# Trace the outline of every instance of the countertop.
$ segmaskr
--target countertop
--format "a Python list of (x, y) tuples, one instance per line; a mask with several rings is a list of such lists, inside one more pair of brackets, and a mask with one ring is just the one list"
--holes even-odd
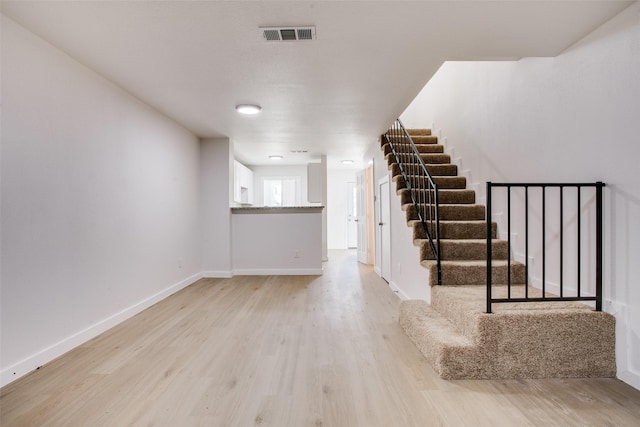
[(311, 213), (321, 212), (324, 206), (295, 206), (279, 207), (257, 206), (243, 206), (239, 207), (230, 207), (233, 214), (242, 213)]

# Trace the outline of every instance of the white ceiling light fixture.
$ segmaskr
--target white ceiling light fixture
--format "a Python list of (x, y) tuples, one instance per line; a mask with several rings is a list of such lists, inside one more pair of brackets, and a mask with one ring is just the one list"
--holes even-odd
[(240, 104), (235, 106), (235, 108), (238, 113), (245, 115), (255, 115), (260, 113), (262, 109), (262, 107), (258, 105), (252, 104)]
[(342, 160), (341, 163), (345, 165), (349, 165), (354, 163), (354, 161), (352, 160)]
[(270, 155), (269, 158), (271, 160), (282, 160), (283, 158), (283, 156), (279, 155)]

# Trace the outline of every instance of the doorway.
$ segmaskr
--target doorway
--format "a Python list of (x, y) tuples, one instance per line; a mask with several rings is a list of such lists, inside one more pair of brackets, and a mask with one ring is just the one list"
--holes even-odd
[(381, 277), (388, 282), (391, 280), (391, 256), (390, 243), (391, 239), (390, 222), (390, 204), (389, 181), (389, 177), (387, 176), (378, 181), (379, 207), (379, 222), (378, 222), (380, 241), (380, 269)]
[(357, 227), (358, 217), (358, 204), (357, 199), (358, 195), (356, 183), (354, 182), (347, 182), (346, 200), (347, 212), (347, 247), (350, 249), (355, 249), (358, 245), (358, 231)]
[(356, 220), (357, 226), (357, 258), (360, 263), (368, 264), (368, 247), (370, 243), (367, 238), (367, 228), (366, 205), (366, 189), (365, 170), (359, 170), (356, 175), (356, 212), (357, 216)]

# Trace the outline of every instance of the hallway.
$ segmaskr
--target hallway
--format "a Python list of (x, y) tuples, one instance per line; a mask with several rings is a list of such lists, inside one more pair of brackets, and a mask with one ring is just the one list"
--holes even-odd
[(239, 276), (229, 279), (203, 279), (47, 365), (2, 389), (0, 402), (2, 426), (123, 426), (128, 425), (181, 426), (247, 426), (252, 425), (295, 426), (575, 426), (632, 426), (640, 424), (640, 392), (615, 379), (560, 380), (441, 381), (403, 332), (397, 322), (399, 300), (371, 267), (356, 263), (356, 250), (330, 252), (324, 276)]

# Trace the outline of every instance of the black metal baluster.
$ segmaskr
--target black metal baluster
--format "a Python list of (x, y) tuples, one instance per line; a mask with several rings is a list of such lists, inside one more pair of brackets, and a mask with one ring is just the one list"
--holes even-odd
[(529, 187), (525, 185), (525, 298), (529, 298), (528, 282), (529, 273), (528, 275), (529, 266), (529, 259), (528, 255), (529, 251), (529, 193), (528, 191)]
[(492, 204), (491, 182), (487, 182), (486, 194), (487, 204), (486, 210), (487, 232), (487, 263), (486, 267), (487, 283), (487, 299), (486, 303), (487, 305), (486, 310), (487, 314), (492, 312), (492, 264), (491, 237), (492, 237), (491, 228)]
[(581, 188), (579, 185), (577, 188), (577, 243), (577, 296), (580, 297), (581, 295), (581, 240)]
[(546, 298), (546, 188), (543, 184), (542, 189), (542, 298)]
[(564, 252), (563, 237), (564, 224), (563, 217), (563, 186), (560, 186), (560, 243), (559, 241), (560, 249), (559, 259), (560, 267), (560, 297), (563, 297), (563, 278), (564, 274), (563, 265), (563, 256)]
[(507, 270), (508, 298), (511, 299), (511, 257), (510, 253), (511, 241), (511, 186), (507, 186), (507, 234), (508, 232), (507, 241)]

